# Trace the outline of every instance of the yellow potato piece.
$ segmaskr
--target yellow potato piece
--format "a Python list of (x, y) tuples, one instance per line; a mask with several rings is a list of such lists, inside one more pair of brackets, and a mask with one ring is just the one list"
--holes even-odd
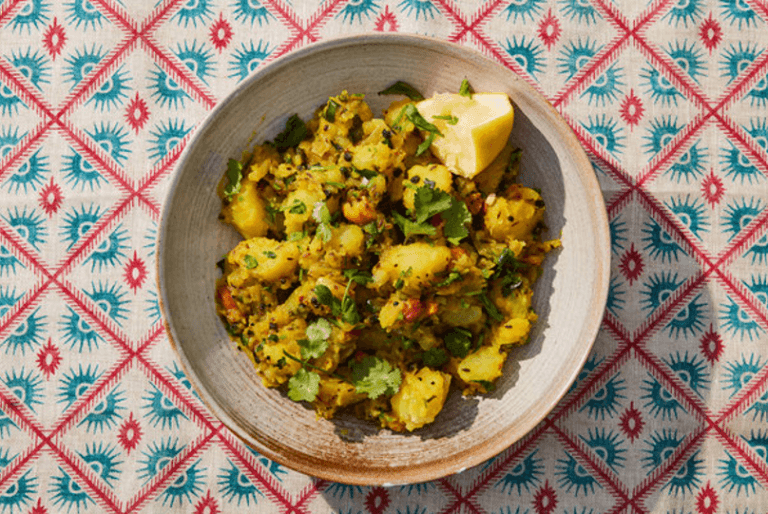
[(269, 228), (268, 219), (263, 199), (259, 195), (256, 189), (256, 184), (249, 180), (243, 180), (240, 192), (234, 196), (232, 201), (225, 209), (225, 216), (245, 239), (266, 235)]
[(476, 93), (469, 97), (450, 93), (437, 95), (416, 104), (417, 110), (429, 122), (437, 126), (444, 137), (437, 136), (431, 145), (432, 152), (454, 173), (471, 179), (488, 166), (504, 148), (511, 132), (514, 119), (514, 111), (508, 96), (503, 93)]
[(398, 392), (391, 399), (392, 413), (398, 422), (403, 424), (407, 431), (411, 431), (433, 422), (435, 418), (442, 408), (450, 387), (451, 376), (445, 373), (427, 368), (422, 368), (417, 372), (408, 372), (404, 373), (402, 384)]

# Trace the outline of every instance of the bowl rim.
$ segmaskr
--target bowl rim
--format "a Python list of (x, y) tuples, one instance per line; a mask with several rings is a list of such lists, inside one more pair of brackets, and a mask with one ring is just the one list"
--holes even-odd
[(304, 474), (331, 481), (363, 486), (403, 484), (439, 479), (477, 465), (497, 455), (525, 437), (550, 414), (567, 393), (589, 357), (601, 326), (608, 297), (610, 278), (610, 237), (608, 217), (601, 188), (595, 173), (578, 173), (597, 208), (594, 212), (596, 218), (595, 235), (606, 256), (605, 265), (596, 277), (596, 290), (595, 303), (600, 309), (592, 309), (583, 326), (588, 341), (561, 389), (552, 394), (532, 418), (520, 421), (525, 430), (515, 430), (521, 434), (517, 438), (497, 437), (482, 447), (472, 447), (473, 452), (461, 451), (460, 466), (448, 461), (455, 456), (437, 458), (427, 462), (408, 467), (343, 470), (339, 471), (298, 458), (292, 453), (285, 455), (241, 428), (218, 404), (208, 391), (200, 385), (199, 380), (178, 339), (168, 308), (168, 293), (163, 279), (166, 249), (162, 242), (169, 225), (169, 209), (181, 176), (179, 171), (188, 165), (195, 146), (222, 112), (254, 83), (315, 52), (362, 44), (402, 44), (424, 45), (463, 58), (480, 59), (499, 67), (522, 89), (541, 100), (541, 104), (555, 122), (557, 132), (573, 150), (574, 167), (579, 170), (594, 169), (574, 130), (541, 92), (511, 69), (471, 47), (435, 37), (408, 33), (360, 33), (356, 34), (328, 37), (267, 61), (264, 65), (234, 87), (198, 123), (174, 166), (162, 207), (157, 234), (157, 252), (155, 262), (158, 301), (166, 335), (183, 370), (205, 408), (237, 438), (249, 447), (273, 461)]

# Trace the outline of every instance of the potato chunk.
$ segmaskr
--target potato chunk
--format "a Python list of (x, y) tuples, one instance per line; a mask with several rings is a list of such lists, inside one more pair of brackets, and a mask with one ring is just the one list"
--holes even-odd
[(445, 246), (433, 246), (424, 242), (419, 242), (407, 245), (400, 245), (388, 248), (382, 252), (379, 263), (373, 269), (374, 287), (379, 288), (387, 284), (402, 280), (402, 291), (408, 295), (416, 295), (423, 289), (433, 285), (436, 275), (446, 270), (452, 256), (450, 249)]
[(241, 242), (233, 251), (228, 254), (228, 262), (234, 269), (228, 278), (229, 284), (235, 287), (239, 287), (251, 279), (259, 280), (263, 282), (277, 282), (292, 275), (298, 267), (299, 250), (293, 242), (281, 242), (265, 237), (255, 237)]
[(319, 391), (316, 399), (313, 403), (319, 417), (330, 418), (341, 408), (366, 399), (366, 394), (357, 393), (355, 387), (348, 382), (334, 377), (323, 375), (319, 385)]
[(493, 238), (500, 241), (511, 240), (522, 240), (529, 239), (535, 226), (542, 221), (544, 213), (544, 204), (539, 193), (532, 189), (517, 185), (512, 185), (503, 198), (499, 197), (487, 208), (485, 216), (485, 224)]
[(502, 369), (507, 356), (507, 352), (498, 346), (483, 346), (475, 352), (468, 355), (459, 362), (457, 368), (459, 378), (464, 382), (468, 384), (484, 384), (494, 382), (502, 373)]
[(256, 189), (256, 184), (249, 180), (242, 180), (240, 192), (234, 196), (231, 202), (224, 210), (225, 219), (232, 224), (241, 235), (246, 239), (254, 237), (266, 235), (269, 225), (265, 206), (263, 201)]
[(392, 413), (396, 419), (395, 425), (402, 424), (406, 430), (411, 431), (432, 422), (443, 407), (450, 386), (451, 376), (445, 373), (427, 368), (422, 368), (417, 372), (405, 372), (400, 389), (391, 399)]

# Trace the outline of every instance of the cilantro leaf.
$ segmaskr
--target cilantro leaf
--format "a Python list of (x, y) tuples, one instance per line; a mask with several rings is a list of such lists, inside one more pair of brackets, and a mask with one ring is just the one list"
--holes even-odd
[(375, 399), (382, 395), (394, 395), (399, 389), (402, 380), (402, 376), (400, 370), (394, 367), (386, 360), (373, 356), (366, 356), (359, 362), (352, 363), (352, 372), (351, 379), (358, 393), (367, 393), (370, 399)]
[(331, 227), (331, 214), (325, 202), (317, 202), (314, 206), (312, 214), (312, 218), (318, 223), (317, 233), (324, 242), (328, 242), (332, 238)]
[(451, 207), (453, 198), (450, 194), (439, 189), (433, 189), (425, 186), (421, 186), (416, 190), (414, 200), (414, 213), (417, 223), (423, 223), (435, 215), (447, 210)]
[(321, 284), (315, 286), (314, 291), (320, 303), (329, 307), (333, 309), (335, 302), (339, 302), (338, 301), (327, 286)]
[(308, 371), (302, 367), (297, 372), (288, 382), (288, 394), (289, 398), (295, 401), (306, 401), (311, 402), (315, 400), (319, 391), (320, 375), (313, 371)]
[(470, 234), (465, 224), (472, 222), (472, 217), (465, 203), (454, 199), (450, 208), (441, 214), (445, 222), (443, 232), (448, 241), (457, 246), (462, 239)]
[(350, 279), (347, 284), (344, 294), (340, 303), (339, 315), (344, 322), (354, 325), (360, 321), (360, 317), (356, 307), (356, 304), (353, 298), (348, 294), (351, 287), (353, 280)]
[(463, 79), (459, 90), (459, 95), (471, 98), (472, 94), (472, 88), (467, 79)]
[(342, 320), (347, 323), (352, 325), (357, 324), (360, 320), (360, 316), (357, 310), (356, 304), (353, 298), (345, 294), (341, 302), (341, 311), (340, 316)]
[(354, 269), (347, 269), (343, 271), (343, 276), (348, 279), (351, 280), (360, 285), (365, 285), (368, 283), (373, 281), (373, 278), (370, 272), (362, 270)]
[(258, 263), (257, 259), (252, 256), (248, 254), (246, 255), (245, 255), (243, 259), (246, 269), (254, 269), (254, 268), (258, 267)]
[(297, 341), (301, 351), (301, 355), (302, 359), (309, 360), (309, 359), (318, 358), (324, 354), (328, 347), (328, 342), (321, 339), (302, 339)]
[(435, 235), (437, 231), (435, 227), (428, 223), (417, 223), (403, 216), (396, 212), (393, 212), (393, 217), (395, 222), (401, 229), (406, 238), (412, 235)]
[(321, 340), (327, 340), (330, 336), (332, 332), (332, 327), (329, 321), (323, 318), (320, 318), (306, 328), (306, 334), (309, 339), (314, 341)]
[(526, 267), (522, 262), (518, 261), (513, 252), (508, 248), (504, 248), (497, 260), (495, 268), (489, 280), (497, 280), (500, 285), (503, 296), (509, 296), (513, 290), (522, 285), (522, 276), (517, 272)]
[(422, 354), (422, 360), (424, 364), (431, 367), (438, 368), (442, 366), (448, 362), (448, 356), (444, 350), (440, 348), (431, 348)]
[(225, 196), (228, 201), (231, 201), (233, 196), (240, 192), (243, 166), (242, 162), (235, 159), (229, 159), (226, 175), (228, 182), (223, 191)]
[(456, 271), (452, 271), (445, 279), (434, 285), (437, 287), (443, 287), (453, 283), (462, 279), (462, 275)]
[(283, 152), (290, 148), (295, 147), (306, 137), (308, 130), (305, 123), (297, 114), (293, 114), (286, 122), (285, 129), (275, 137), (274, 144), (279, 152)]
[(464, 330), (455, 330), (446, 334), (444, 338), (444, 342), (448, 350), (453, 356), (461, 358), (466, 357), (472, 344), (471, 333)]
[(340, 317), (342, 321), (353, 325), (359, 322), (360, 318), (355, 301), (349, 294), (349, 290), (353, 281), (351, 278), (341, 300), (340, 300), (333, 295), (328, 287), (323, 285), (316, 285), (315, 290), (319, 303), (330, 307), (332, 316)]
[(298, 199), (294, 199), (293, 203), (289, 206), (281, 206), (279, 210), (282, 211), (287, 211), (292, 214), (302, 215), (306, 213), (307, 209), (306, 205)]
[(423, 95), (411, 85), (402, 81), (398, 81), (378, 93), (380, 95), (403, 95), (414, 101), (419, 101), (424, 99)]
[(369, 179), (369, 180), (379, 175), (379, 173), (373, 170), (367, 169), (368, 168), (359, 169), (355, 168), (354, 172), (355, 171), (365, 178)]
[(308, 326), (306, 330), (307, 339), (297, 341), (301, 349), (301, 355), (302, 359), (308, 360), (313, 358), (317, 358), (323, 355), (329, 346), (328, 340), (332, 332), (332, 327), (329, 321), (323, 318), (320, 318)]
[(445, 222), (443, 229), (445, 235), (452, 244), (456, 244), (470, 233), (464, 224), (471, 222), (471, 215), (465, 204), (444, 191), (424, 186), (420, 186), (415, 192), (413, 214), (415, 222), (397, 213), (393, 214), (394, 220), (400, 227), (406, 237), (415, 234), (436, 235), (436, 228), (426, 221), (439, 213)]
[(491, 392), (495, 390), (495, 386), (492, 382), (485, 380), (475, 380), (471, 382), (474, 382), (478, 384), (482, 387), (488, 392)]

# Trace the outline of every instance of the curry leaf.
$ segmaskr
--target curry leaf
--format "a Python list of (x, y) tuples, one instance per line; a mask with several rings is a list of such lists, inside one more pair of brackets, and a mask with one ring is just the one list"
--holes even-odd
[(274, 142), (276, 149), (281, 153), (290, 148), (295, 147), (306, 137), (308, 130), (305, 124), (297, 114), (293, 114), (286, 122), (286, 126), (284, 130), (274, 138)]
[(380, 95), (403, 95), (414, 101), (420, 101), (424, 99), (423, 95), (418, 90), (408, 83), (402, 81), (398, 81), (378, 93)]

